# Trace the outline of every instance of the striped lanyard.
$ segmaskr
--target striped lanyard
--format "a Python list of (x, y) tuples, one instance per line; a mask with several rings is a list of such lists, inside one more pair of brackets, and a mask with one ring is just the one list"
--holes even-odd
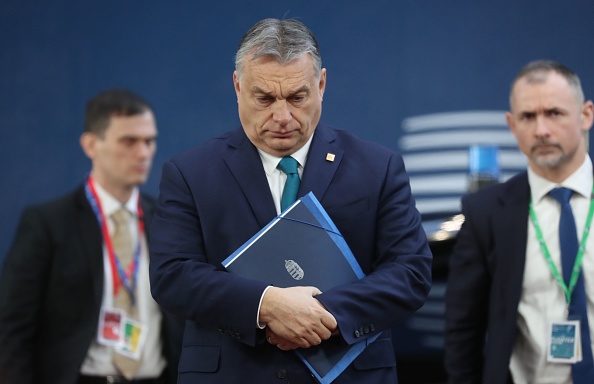
[(135, 290), (137, 283), (138, 265), (141, 252), (140, 239), (144, 232), (143, 212), (140, 205), (140, 199), (138, 199), (138, 219), (139, 234), (136, 249), (133, 260), (125, 269), (121, 264), (114, 250), (102, 207), (94, 186), (93, 179), (89, 176), (85, 185), (85, 190), (87, 198), (95, 214), (101, 228), (104, 242), (109, 258), (112, 273), (113, 287), (113, 296), (117, 296), (120, 285), (123, 285), (130, 296), (132, 305), (136, 303), (135, 296)]

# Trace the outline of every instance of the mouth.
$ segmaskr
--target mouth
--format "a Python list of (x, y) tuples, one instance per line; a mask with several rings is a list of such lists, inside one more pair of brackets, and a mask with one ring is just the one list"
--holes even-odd
[(294, 131), (290, 131), (274, 132), (270, 131), (271, 136), (274, 138), (282, 139), (287, 138), (289, 138), (293, 136)]
[(548, 153), (559, 150), (559, 146), (555, 144), (537, 144), (532, 147), (532, 151), (538, 153)]
[(150, 166), (146, 165), (139, 165), (132, 168), (135, 173), (142, 174), (147, 174), (150, 170)]

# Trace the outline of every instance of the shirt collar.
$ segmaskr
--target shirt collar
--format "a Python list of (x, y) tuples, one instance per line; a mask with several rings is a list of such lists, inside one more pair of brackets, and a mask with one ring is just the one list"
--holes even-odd
[[(282, 158), (269, 154), (258, 148), (258, 151), (262, 160), (263, 166), (266, 174), (270, 176), (273, 172), (277, 171), (277, 166), (279, 162)], [(305, 144), (305, 145), (295, 152), (290, 155), (292, 157), (297, 160), (300, 170), (304, 168), (308, 152), (312, 142), (313, 134), (312, 134), (308, 141)]]
[(557, 184), (546, 179), (538, 175), (528, 166), (528, 177), (531, 190), (531, 194), (533, 202), (538, 202), (553, 189), (561, 186), (569, 188), (584, 197), (590, 198), (594, 181), (592, 161), (587, 154), (584, 161), (581, 166), (561, 183)]
[[(98, 182), (94, 180), (94, 185), (97, 196), (99, 198), (104, 217), (109, 217), (118, 210), (122, 207), (122, 204), (114, 197), (105, 190)], [(126, 203), (123, 206), (125, 208), (132, 214), (136, 216), (138, 213), (138, 204), (139, 192), (138, 188), (134, 188), (130, 197)]]

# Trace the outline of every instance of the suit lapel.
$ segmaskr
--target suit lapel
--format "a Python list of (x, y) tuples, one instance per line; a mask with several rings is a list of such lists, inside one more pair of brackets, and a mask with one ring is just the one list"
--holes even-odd
[[(242, 130), (237, 130), (229, 140), (229, 153), (223, 158), (248, 201), (261, 226), (265, 226), (270, 220), (276, 216), (276, 212), (262, 163), (256, 147), (252, 144)], [(311, 191), (321, 201), (342, 159), (344, 151), (335, 144), (335, 138), (332, 131), (320, 124), (314, 133), (298, 194), (298, 197), (302, 197)], [(334, 155), (333, 160), (328, 160), (327, 155)]]
[(516, 309), (521, 296), (526, 256), (526, 248), (528, 232), (528, 218), (530, 191), (526, 172), (522, 173), (508, 185), (504, 193), (500, 196), (501, 210), (493, 218), (494, 237), (493, 241), (497, 248), (495, 253), (501, 257), (498, 261), (506, 277), (507, 283), (505, 287), (499, 287), (506, 292), (505, 296), (509, 298), (508, 303)]
[(150, 233), (148, 225), (151, 221), (154, 214), (155, 207), (153, 203), (151, 203), (149, 199), (145, 198), (142, 194), (139, 195), (141, 207), (143, 215), (144, 233), (148, 243)]
[(224, 156), (224, 160), (241, 189), (260, 225), (263, 227), (276, 216), (276, 211), (268, 183), (259, 154), (256, 148), (249, 140), (242, 130), (238, 130), (233, 133), (229, 141), (229, 152)]
[(309, 151), (305, 168), (302, 176), (302, 180), (298, 194), (299, 198), (312, 191), (317, 199), (321, 201), (343, 158), (344, 152), (336, 143), (334, 133), (326, 127), (320, 124), (316, 129)]
[(84, 255), (77, 255), (77, 257), (84, 257), (83, 262), (87, 263), (90, 270), (93, 281), (93, 296), (101, 304), (102, 296), (104, 275), (103, 254), (103, 241), (100, 227), (96, 217), (87, 199), (84, 190), (82, 186), (76, 193), (77, 214), (79, 218), (73, 218), (75, 225), (78, 225), (79, 235), (85, 250)]

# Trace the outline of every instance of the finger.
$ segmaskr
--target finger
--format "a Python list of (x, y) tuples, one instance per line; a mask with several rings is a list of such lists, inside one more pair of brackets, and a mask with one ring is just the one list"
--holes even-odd
[(320, 319), (323, 326), (331, 332), (329, 333), (336, 331), (338, 325), (336, 319), (330, 312), (326, 312)]
[(311, 288), (311, 293), (312, 297), (316, 296), (322, 293), (323, 292), (316, 287), (311, 287), (312, 289)]

